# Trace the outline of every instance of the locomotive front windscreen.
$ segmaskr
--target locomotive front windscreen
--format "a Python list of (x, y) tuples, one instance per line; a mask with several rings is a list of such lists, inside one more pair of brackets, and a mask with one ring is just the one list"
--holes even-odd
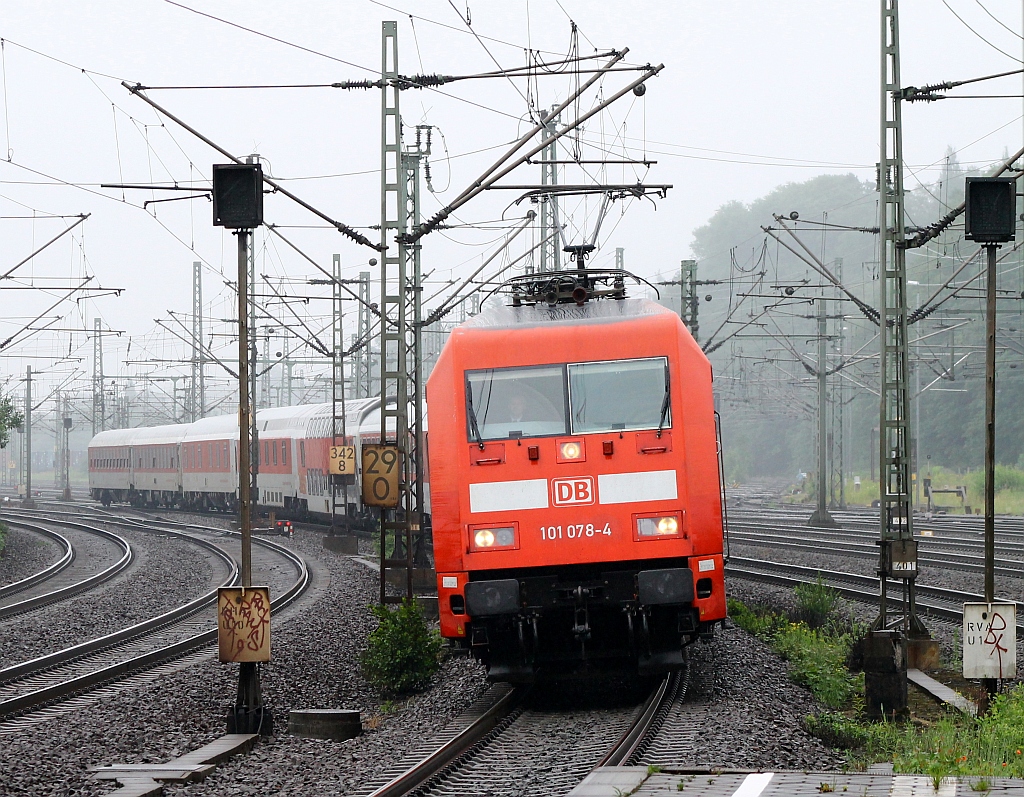
[(572, 431), (576, 434), (598, 432), (671, 427), (668, 401), (668, 364), (664, 358), (648, 359), (570, 364), (568, 368)]
[(556, 365), (539, 367), (492, 369), (467, 372), (467, 405), (471, 438), (488, 439), (504, 439), (516, 437), (558, 435), (567, 433), (564, 366)]
[(466, 372), (467, 434), (472, 441), (670, 427), (668, 364), (665, 358), (648, 359), (594, 362), (547, 366), (477, 370)]

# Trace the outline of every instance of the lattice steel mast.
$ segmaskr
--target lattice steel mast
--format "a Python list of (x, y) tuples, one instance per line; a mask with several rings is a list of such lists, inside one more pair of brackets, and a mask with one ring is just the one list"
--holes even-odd
[(380, 308), (381, 313), (380, 350), (381, 443), (393, 443), (399, 452), (400, 468), (398, 506), (393, 510), (381, 509), (381, 543), (380, 603), (395, 603), (396, 599), (386, 594), (387, 574), (389, 570), (406, 570), (406, 596), (411, 599), (413, 573), (411, 536), (413, 525), (419, 527), (419, 517), (413, 517), (414, 501), (409, 445), (407, 343), (407, 298), (409, 250), (405, 240), (408, 217), (407, 177), (402, 148), (402, 126), (399, 101), (397, 21), (384, 21), (382, 25), (381, 108), (381, 283)]
[(203, 338), (203, 323), (202, 314), (203, 310), (202, 285), (202, 265), (201, 261), (194, 261), (193, 266), (193, 296), (192, 319), (192, 349), (190, 391), (189, 412), (190, 420), (195, 421), (205, 417), (205, 364), (202, 344)]
[(373, 379), (373, 347), (370, 335), (371, 325), (370, 302), (370, 272), (360, 272), (358, 285), (357, 332), (353, 339), (353, 344), (359, 344), (354, 353), (353, 366), (354, 398), (366, 398), (374, 395), (372, 383)]
[[(413, 500), (409, 505), (410, 536), (414, 566), (429, 567), (423, 522), (425, 503), (423, 476), (423, 461), (426, 455), (423, 400), (424, 396), (422, 350), (422, 293), (421, 242), (404, 245), (406, 258), (406, 275), (411, 272), (412, 282), (406, 287), (408, 309), (411, 313), (407, 327), (407, 363), (411, 362), (407, 387), (409, 403), (409, 466), (406, 471), (413, 482), (408, 496)], [(420, 175), (422, 162), (430, 153), (429, 142), (424, 145), (417, 127), (416, 147), (412, 150), (402, 153), (403, 175), (406, 182), (405, 192), (406, 204), (406, 229), (413, 229), (420, 223)]]
[[(556, 193), (540, 195), (540, 237), (541, 243), (539, 272), (559, 271), (561, 267), (561, 236), (551, 234), (560, 226), (558, 208), (558, 198)], [(541, 185), (546, 186), (558, 186), (557, 141), (552, 137), (557, 131), (559, 117), (555, 116), (545, 122), (542, 137), (543, 142), (550, 140), (541, 151)], [(557, 110), (557, 106), (552, 106), (552, 110)]]
[(104, 431), (106, 417), (104, 392), (102, 322), (100, 318), (94, 318), (93, 391), (92, 432), (94, 436), (100, 431)]
[[(347, 437), (345, 395), (346, 390), (345, 377), (342, 284), (342, 267), (340, 254), (334, 254), (333, 259), (333, 296), (332, 309), (333, 313), (332, 384), (332, 446), (340, 446), (347, 445)], [(332, 499), (332, 534), (336, 531), (339, 524), (339, 517), (345, 517), (343, 527), (348, 528), (348, 487), (353, 478), (350, 474), (330, 478)]]
[(914, 578), (903, 576), (904, 600), (899, 609), (890, 610), (887, 593), (887, 575), (892, 575), (894, 550), (904, 554), (913, 546), (913, 525), (911, 495), (909, 362), (908, 343), (908, 315), (904, 205), (898, 0), (881, 0), (881, 76), (879, 202), (880, 378), (879, 462), (880, 466), (880, 615), (875, 624), (880, 628), (900, 628), (909, 636), (928, 637), (927, 632), (916, 613)]

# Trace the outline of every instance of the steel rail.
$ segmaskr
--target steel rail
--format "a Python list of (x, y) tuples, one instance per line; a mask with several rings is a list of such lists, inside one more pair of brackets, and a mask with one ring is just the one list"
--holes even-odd
[(643, 743), (653, 727), (656, 718), (671, 698), (674, 690), (669, 688), (679, 673), (672, 673), (664, 678), (647, 699), (630, 725), (611, 749), (594, 768), (595, 770), (607, 766), (619, 766), (629, 759)]
[[(74, 561), (76, 553), (69, 540), (59, 533), (43, 527), (38, 527), (33, 530), (57, 543), (63, 550), (62, 556), (54, 563), (39, 571), (21, 580), (11, 583), (0, 588), (0, 601), (49, 579), (67, 567)], [(11, 523), (8, 525), (19, 525), (24, 528), (28, 525)]]
[[(122, 537), (106, 530), (83, 524), (63, 521), (52, 521), (57, 524), (79, 529), (114, 542), (122, 550), (122, 555), (118, 561), (103, 570), (70, 585), (20, 601), (0, 606), (0, 619), (10, 618), (49, 604), (68, 599), (107, 581), (124, 571), (134, 560), (134, 552), (130, 543)], [(9, 525), (36, 530), (41, 528), (21, 521), (11, 519), (7, 514), (0, 514)]]
[[(878, 560), (878, 545), (872, 545), (831, 540), (822, 540), (817, 544), (811, 541), (803, 542), (782, 541), (771, 535), (751, 535), (731, 529), (730, 536), (733, 542), (753, 547), (768, 545), (780, 549), (831, 553), (856, 558)], [(958, 569), (973, 572), (984, 572), (983, 556), (978, 555), (948, 552), (922, 552), (919, 547), (918, 562), (944, 569)], [(1024, 561), (1001, 558), (997, 558), (995, 572), (1000, 575), (1016, 578), (1024, 578)]]
[(371, 793), (368, 797), (400, 797), (420, 787), (446, 767), (484, 741), (491, 732), (520, 705), (527, 690), (516, 688), (504, 695), (492, 706), (453, 738), (439, 747), (403, 773)]
[[(750, 580), (755, 580), (782, 586), (794, 586), (814, 582), (820, 578), (834, 590), (844, 597), (863, 602), (877, 603), (879, 581), (877, 577), (767, 561), (732, 557), (725, 570), (726, 574)], [(960, 606), (965, 600), (983, 602), (983, 596), (976, 594), (919, 584), (917, 586), (917, 604), (919, 608), (941, 619), (962, 622), (962, 610), (950, 606)], [(892, 600), (897, 603), (901, 602), (902, 581), (888, 580)], [(1018, 629), (1024, 631), (1023, 605), (1017, 602)]]
[[(188, 654), (217, 642), (217, 632), (215, 628), (177, 642), (70, 679), (0, 702), (0, 719), (52, 704), (70, 696), (106, 684)], [(130, 632), (133, 639), (154, 630), (157, 620), (163, 629), (190, 617), (203, 608), (215, 603), (217, 595), (216, 590), (162, 615), (111, 635), (0, 672), (0, 682), (6, 680), (9, 672), (19, 669), (27, 670), (21, 677), (76, 660), (89, 653), (100, 652), (128, 640), (127, 636), (119, 641), (113, 637)], [(254, 539), (254, 543), (274, 551), (289, 561), (298, 573), (298, 578), (288, 590), (271, 603), (272, 610), (281, 611), (300, 597), (309, 586), (309, 571), (303, 559), (282, 546), (266, 540)], [(237, 565), (231, 557), (232, 573), (226, 584), (237, 581)], [(161, 533), (170, 533), (197, 541), (195, 537), (169, 529), (161, 529)], [(221, 529), (208, 529), (215, 532), (236, 535), (240, 533)], [(200, 541), (223, 553), (218, 546), (206, 541)], [(122, 525), (142, 525), (130, 520)], [(28, 670), (29, 665), (35, 665), (34, 670)]]

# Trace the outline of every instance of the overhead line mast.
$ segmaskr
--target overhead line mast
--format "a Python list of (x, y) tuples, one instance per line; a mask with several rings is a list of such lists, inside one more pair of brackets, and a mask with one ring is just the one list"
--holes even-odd
[[(875, 626), (880, 631), (899, 630), (906, 636), (909, 665), (915, 667), (938, 648), (917, 614), (915, 580), (917, 564), (916, 544), (913, 538), (910, 427), (910, 402), (906, 252), (907, 244), (904, 202), (898, 0), (881, 0), (881, 24), (880, 159), (878, 175), (879, 205), (879, 289), (880, 385), (879, 446), (880, 538), (879, 543), (880, 613)], [(890, 606), (887, 592), (887, 578), (902, 579), (903, 602)]]
[[(396, 598), (387, 594), (388, 570), (405, 570), (406, 598), (412, 600), (413, 591), (412, 530), (420, 527), (419, 507), (414, 505), (409, 438), (409, 381), (407, 364), (407, 295), (410, 242), (406, 241), (408, 218), (408, 181), (402, 143), (402, 125), (400, 111), (400, 86), (398, 82), (398, 40), (397, 21), (382, 21), (381, 111), (381, 241), (379, 246), (381, 267), (380, 392), (381, 444), (388, 444), (392, 439), (398, 455), (398, 504), (393, 510), (381, 506), (380, 537), (380, 603), (396, 603)], [(414, 293), (419, 286), (411, 285)]]

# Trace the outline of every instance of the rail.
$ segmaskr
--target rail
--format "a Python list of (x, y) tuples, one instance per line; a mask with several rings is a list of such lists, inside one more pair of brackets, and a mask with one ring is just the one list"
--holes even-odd
[[(32, 529), (37, 533), (57, 543), (63, 551), (61, 556), (57, 561), (43, 569), (23, 579), (0, 587), (0, 600), (4, 600), (29, 588), (50, 579), (70, 565), (75, 559), (76, 554), (69, 540), (59, 533), (43, 527), (36, 527)], [(28, 527), (30, 524), (16, 523), (8, 521), (9, 525), (20, 527)]]
[[(27, 612), (39, 607), (63, 600), (86, 591), (114, 577), (126, 569), (134, 559), (134, 552), (130, 544), (122, 537), (106, 530), (84, 524), (60, 520), (57, 524), (79, 529), (114, 542), (121, 549), (122, 554), (118, 561), (101, 571), (65, 587), (0, 607), (0, 620)], [(0, 514), (9, 525), (39, 531), (42, 527), (12, 519), (6, 514)], [(39, 583), (44, 579), (38, 579), (35, 583)], [(52, 577), (53, 572), (45, 578)]]
[(519, 706), (525, 694), (525, 689), (517, 688), (511, 690), (501, 697), (488, 709), (455, 736), (401, 774), (375, 790), (367, 797), (400, 797), (423, 785), (447, 766), (466, 753), (482, 741), (507, 717)]
[[(153, 667), (166, 661), (178, 658), (217, 642), (217, 632), (215, 628), (163, 647), (0, 702), (0, 718), (23, 713), (58, 701), (66, 697)], [(106, 636), (0, 671), (0, 684), (28, 678), (95, 653), (110, 649), (187, 619), (203, 609), (216, 603), (218, 590), (214, 590), (188, 603), (156, 617)], [(273, 550), (291, 563), (299, 576), (289, 589), (271, 603), (272, 610), (281, 611), (301, 596), (309, 586), (309, 572), (303, 559), (286, 548), (268, 540), (254, 539), (254, 544)], [(230, 576), (223, 583), (224, 587), (238, 581), (238, 564), (215, 544), (172, 529), (162, 528), (159, 532), (180, 536), (210, 548), (230, 563)], [(145, 525), (137, 521), (127, 519), (108, 521), (129, 526)], [(238, 532), (194, 527), (223, 534), (238, 535)]]

